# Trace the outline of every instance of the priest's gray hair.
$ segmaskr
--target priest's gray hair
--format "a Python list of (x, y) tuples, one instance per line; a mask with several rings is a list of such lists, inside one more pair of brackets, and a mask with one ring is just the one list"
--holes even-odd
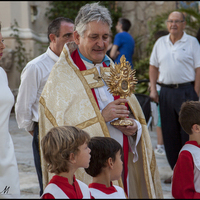
[(80, 8), (80, 9), (76, 18), (75, 19), (74, 30), (78, 32), (78, 34), (82, 37), (84, 37), (84, 32), (86, 31), (87, 25), (89, 22), (94, 21), (101, 21), (108, 24), (111, 29), (112, 25), (112, 21), (111, 16), (109, 11), (106, 7), (102, 6), (99, 5), (99, 2), (96, 3), (88, 4), (87, 4)]

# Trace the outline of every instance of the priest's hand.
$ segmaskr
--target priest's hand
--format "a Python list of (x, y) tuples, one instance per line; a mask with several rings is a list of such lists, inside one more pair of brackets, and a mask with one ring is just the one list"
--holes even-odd
[(108, 104), (102, 111), (102, 115), (106, 123), (107, 122), (108, 122), (116, 118), (126, 118), (128, 117), (130, 112), (125, 105), (119, 105), (123, 103), (124, 104), (128, 102), (128, 101), (129, 100), (120, 98)]
[(129, 136), (135, 135), (138, 129), (138, 128), (137, 124), (133, 118), (125, 118), (133, 122), (133, 125), (131, 126), (126, 126), (112, 125), (126, 135)]

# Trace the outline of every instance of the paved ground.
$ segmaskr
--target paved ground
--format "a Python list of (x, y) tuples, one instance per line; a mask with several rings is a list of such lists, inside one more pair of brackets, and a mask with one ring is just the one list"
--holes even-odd
[[(32, 149), (32, 136), (27, 132), (23, 129), (18, 129), (14, 114), (11, 114), (9, 128), (14, 144), (16, 155), (18, 166), (20, 181), (21, 198), (24, 199), (39, 199), (39, 186), (37, 178), (36, 171), (34, 165)], [(164, 184), (163, 181), (167, 178), (172, 175), (172, 171), (169, 166), (165, 156), (158, 156), (156, 155), (157, 164), (159, 169), (162, 186), (164, 198), (167, 199), (172, 198), (171, 193), (171, 184)], [(150, 131), (150, 136), (152, 140), (152, 144), (154, 148), (157, 142), (157, 137), (155, 131), (153, 127), (153, 131)]]
[(18, 165), (18, 166), (20, 181), (21, 198), (29, 199), (31, 198), (33, 199), (38, 198), (39, 200), (39, 185), (35, 168), (34, 163), (32, 149), (32, 136), (27, 132), (23, 129), (18, 129), (14, 114), (11, 114), (10, 119), (9, 126), (9, 130), (12, 137), (15, 149), (15, 153)]

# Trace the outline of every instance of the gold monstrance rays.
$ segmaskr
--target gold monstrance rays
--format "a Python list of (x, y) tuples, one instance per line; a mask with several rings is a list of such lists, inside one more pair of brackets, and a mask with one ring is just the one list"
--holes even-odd
[[(112, 96), (120, 96), (120, 98), (126, 98), (126, 97), (131, 95), (135, 90), (135, 85), (137, 84), (137, 80), (135, 76), (136, 71), (135, 70), (131, 70), (131, 66), (130, 64), (126, 59), (124, 55), (122, 55), (120, 59), (120, 63), (119, 64), (115, 64), (115, 68), (111, 67), (110, 70), (110, 75), (107, 80), (108, 88), (109, 86), (108, 91), (114, 95)], [(132, 121), (129, 120), (125, 118), (118, 118), (120, 119), (111, 122), (111, 125), (117, 125), (124, 126), (133, 125)]]

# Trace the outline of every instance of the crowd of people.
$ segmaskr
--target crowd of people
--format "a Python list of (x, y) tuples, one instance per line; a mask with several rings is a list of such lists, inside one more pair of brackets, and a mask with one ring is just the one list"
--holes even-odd
[[(64, 17), (55, 18), (48, 26), (48, 32), (49, 46), (46, 52), (27, 63), (21, 74), (21, 81), (15, 107), (15, 114), (19, 128), (23, 128), (33, 136), (32, 148), (33, 148), (34, 161), (40, 188), (40, 197), (44, 199), (65, 198), (75, 199), (89, 198), (163, 198), (163, 195), (159, 173), (146, 121), (140, 105), (134, 93), (127, 97), (113, 96), (108, 90), (107, 80), (104, 75), (110, 73), (110, 69), (116, 63), (120, 63), (121, 56), (125, 55), (133, 70), (132, 58), (134, 51), (135, 42), (133, 38), (128, 32), (131, 26), (130, 20), (120, 17), (116, 26), (117, 33), (112, 44), (112, 20), (109, 10), (98, 3), (91, 3), (81, 7), (74, 21)], [(156, 40), (150, 58), (149, 74), (150, 84), (150, 98), (159, 105), (161, 134), (157, 137), (163, 138), (162, 148), (165, 149), (167, 159), (174, 175), (165, 182), (172, 183), (172, 197), (177, 198), (200, 198), (199, 179), (200, 117), (200, 104), (199, 100), (200, 88), (200, 58), (200, 46), (196, 38), (187, 34), (184, 30), (186, 23), (184, 13), (174, 11), (168, 16), (167, 23), (168, 32)], [(0, 192), (0, 197), (20, 197), (19, 178), (13, 143), (8, 130), (9, 114), (14, 103), (14, 99), (8, 86), (8, 82), (5, 71), (0, 67), (0, 93), (7, 95), (0, 95), (0, 109), (2, 116), (0, 123), (0, 129), (2, 133), (0, 160)], [(119, 118), (131, 121), (132, 125), (111, 125), (111, 122)], [(0, 34), (0, 60), (5, 47), (1, 33)], [(156, 90), (159, 83), (160, 91)]]

